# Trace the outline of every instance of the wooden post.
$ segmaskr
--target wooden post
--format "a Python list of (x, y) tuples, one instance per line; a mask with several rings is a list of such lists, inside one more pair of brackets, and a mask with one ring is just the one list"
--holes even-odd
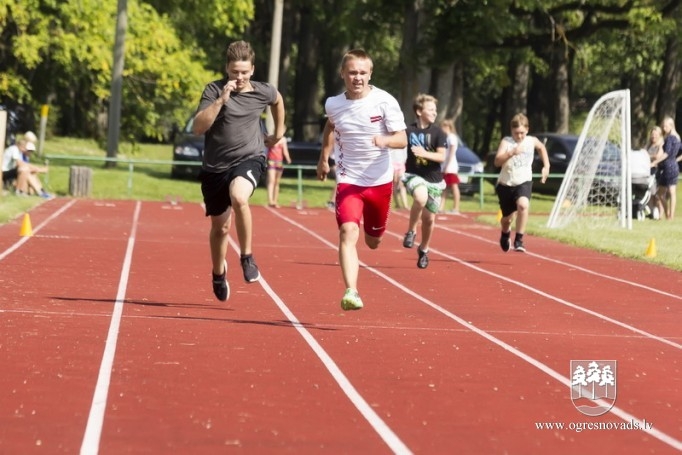
[(92, 169), (87, 167), (79, 166), (71, 166), (70, 169), (69, 194), (75, 197), (89, 197), (92, 189)]

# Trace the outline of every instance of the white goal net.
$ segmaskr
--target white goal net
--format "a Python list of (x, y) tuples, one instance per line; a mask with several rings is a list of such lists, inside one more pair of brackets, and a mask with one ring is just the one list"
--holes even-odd
[(630, 229), (632, 225), (632, 194), (629, 158), (631, 130), (630, 115), (630, 90), (621, 90), (608, 93), (600, 98), (593, 106), (588, 116), (570, 161), (547, 224), (548, 228), (561, 228), (570, 225), (581, 224), (588, 228), (604, 226), (618, 226)]

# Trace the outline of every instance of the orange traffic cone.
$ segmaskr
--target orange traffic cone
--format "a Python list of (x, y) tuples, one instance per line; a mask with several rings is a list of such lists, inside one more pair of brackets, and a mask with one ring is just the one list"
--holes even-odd
[(20, 230), (20, 236), (24, 237), (27, 236), (32, 236), (32, 227), (30, 218), (28, 213), (27, 212), (24, 216)]
[(656, 251), (656, 247), (655, 238), (651, 238), (645, 253), (646, 257), (648, 257), (652, 258), (656, 257), (657, 252)]

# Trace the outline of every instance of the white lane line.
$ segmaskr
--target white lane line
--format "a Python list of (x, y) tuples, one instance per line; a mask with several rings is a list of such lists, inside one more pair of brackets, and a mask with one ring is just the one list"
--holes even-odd
[(137, 201), (135, 208), (130, 235), (128, 241), (115, 302), (98, 376), (88, 419), (80, 451), (82, 455), (98, 454), (105, 412), (117, 342), (129, 275), (141, 207), (141, 202)]
[[(399, 289), (461, 325), (528, 363), (569, 388), (571, 387), (571, 380), (543, 363), (490, 334), (413, 291), (380, 271), (360, 261), (360, 265), (370, 272), (382, 278)], [(682, 442), (667, 434), (657, 429), (648, 428), (641, 430), (664, 443), (678, 450), (682, 450)], [(337, 249), (337, 246), (329, 242), (319, 235), (293, 220), (274, 211), (272, 212), (277, 216), (312, 236), (333, 249)], [(616, 406), (612, 406), (610, 412), (621, 418), (624, 422), (641, 421), (643, 420), (631, 414)], [(403, 237), (391, 232), (392, 236)], [(483, 273), (491, 273), (484, 270), (480, 269)], [(470, 266), (469, 264), (459, 261), (465, 265)]]
[[(507, 282), (539, 295), (543, 297), (600, 319), (641, 335), (647, 338), (652, 339), (671, 346), (677, 349), (682, 349), (682, 344), (678, 343), (666, 338), (658, 336), (607, 316), (552, 295), (521, 282), (490, 271), (448, 254), (440, 251), (432, 247), (429, 251), (464, 266)], [(658, 290), (617, 278), (584, 269), (585, 272), (602, 277), (628, 284), (638, 285), (638, 287), (668, 295)], [(443, 228), (451, 232), (456, 233), (487, 242), (494, 243), (487, 239), (482, 238), (478, 236)], [(544, 257), (540, 255), (533, 255), (536, 257), (554, 262), (571, 267), (576, 267), (571, 264), (565, 263)], [(394, 232), (385, 231), (390, 235), (398, 239), (402, 239), (404, 237)], [(674, 296), (676, 299), (681, 297)], [(523, 254), (532, 254), (527, 252)]]
[[(592, 310), (585, 308), (535, 288), (524, 283), (493, 272), (489, 271), (460, 259), (430, 247), (429, 251), (459, 264), (517, 286), (548, 299), (569, 307), (578, 311), (588, 314), (597, 318), (638, 334), (650, 339), (669, 345), (677, 349), (682, 349), (682, 344), (670, 340), (645, 331)], [(394, 233), (388, 233), (398, 238), (402, 240), (402, 236)]]
[[(382, 439), (395, 454), (407, 455), (412, 454), (411, 450), (407, 447), (391, 429), (371, 407), (324, 349), (297, 318), (269, 285), (262, 274), (259, 283), (317, 356), (344, 393)], [(233, 249), (239, 254), (239, 247), (230, 237), (229, 242)]]
[[(551, 262), (587, 273), (602, 278), (639, 288), (668, 297), (678, 300), (682, 300), (682, 295), (677, 295), (652, 287), (643, 284), (609, 275), (598, 272), (567, 262), (542, 255), (526, 251), (526, 255), (532, 256), (546, 261)], [(490, 239), (466, 232), (444, 226), (440, 226), (436, 223), (436, 227), (452, 233), (497, 245), (497, 241), (491, 241)]]
[[(70, 207), (75, 204), (76, 200), (73, 199), (53, 213), (41, 223), (31, 230), (35, 236), (38, 232), (42, 229), (50, 222), (59, 216)], [(21, 237), (19, 241), (14, 244), (1, 253), (0, 254), (0, 261), (4, 259), (9, 255), (16, 250), (22, 245), (28, 241), (32, 237), (28, 236), (26, 237)]]

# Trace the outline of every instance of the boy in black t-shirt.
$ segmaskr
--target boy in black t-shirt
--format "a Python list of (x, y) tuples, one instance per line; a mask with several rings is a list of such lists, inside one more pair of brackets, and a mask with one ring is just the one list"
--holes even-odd
[(428, 252), (429, 242), (435, 226), (435, 218), (440, 206), (442, 192), (445, 186), (441, 169), (441, 164), (445, 160), (447, 144), (447, 135), (435, 122), (437, 115), (437, 99), (430, 95), (418, 94), (412, 106), (416, 116), (416, 122), (407, 127), (408, 144), (406, 166), (406, 172), (403, 178), (407, 191), (411, 194), (413, 201), (410, 211), (408, 230), (404, 237), (403, 244), (404, 248), (412, 248), (416, 235), (416, 228), (420, 218), (422, 223), (421, 230), (421, 242), (418, 248), (418, 259), (417, 266), (422, 269), (427, 267), (429, 263)]

